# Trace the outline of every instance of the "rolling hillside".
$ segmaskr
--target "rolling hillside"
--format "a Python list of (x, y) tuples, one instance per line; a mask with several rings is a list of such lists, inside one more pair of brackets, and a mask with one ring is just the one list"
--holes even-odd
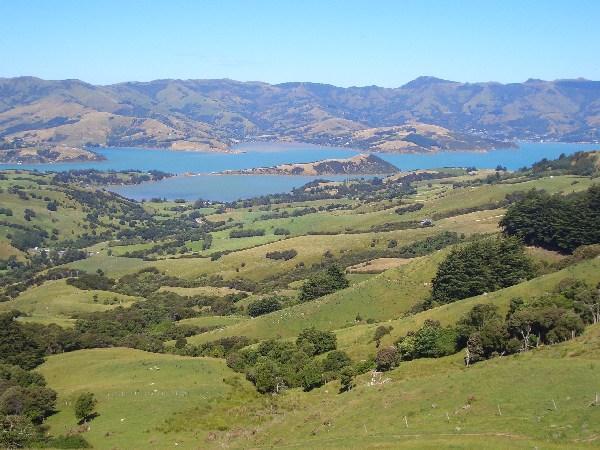
[(257, 82), (238, 82), (230, 80), (158, 80), (150, 82), (131, 82), (98, 87), (78, 80), (47, 81), (31, 77), (0, 79), (0, 148), (3, 160), (58, 158), (94, 158), (83, 146), (125, 146), (218, 151), (226, 151), (237, 142), (261, 140), (297, 141), (378, 151), (405, 152), (468, 149), (475, 150), (509, 145), (514, 140), (597, 141), (599, 117), (596, 106), (600, 96), (599, 82), (580, 79), (549, 81), (536, 80), (504, 85), (497, 83), (460, 83), (428, 77), (421, 77), (399, 88), (361, 87), (343, 88), (315, 83), (287, 83), (276, 85)]

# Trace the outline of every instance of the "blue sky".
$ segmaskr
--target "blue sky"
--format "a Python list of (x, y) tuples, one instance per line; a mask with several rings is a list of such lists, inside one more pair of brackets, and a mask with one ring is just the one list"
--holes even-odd
[(583, 77), (600, 81), (600, 1), (484, 0), (311, 1), (280, 1), (87, 0), (1, 0), (0, 5), (0, 77), (31, 75), (49, 79), (77, 78), (97, 84), (164, 78), (226, 78), (272, 82), (309, 81), (329, 83), (342, 86), (363, 85), (399, 86), (423, 74), (460, 81), (484, 81), (517, 82), (532, 78), (550, 79)]

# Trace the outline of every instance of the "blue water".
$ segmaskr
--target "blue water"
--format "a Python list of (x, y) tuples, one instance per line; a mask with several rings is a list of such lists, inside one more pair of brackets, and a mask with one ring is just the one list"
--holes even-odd
[[(196, 176), (179, 176), (155, 182), (124, 186), (110, 186), (109, 189), (126, 197), (138, 200), (156, 198), (195, 200), (201, 198), (207, 200), (229, 201), (276, 193), (288, 192), (318, 178), (313, 176), (252, 175), (200, 175)], [(341, 181), (347, 178), (343, 176), (327, 176), (322, 178), (334, 181)], [(368, 175), (363, 178), (370, 178)]]
[[(106, 157), (106, 161), (50, 164), (0, 164), (0, 169), (14, 168), (47, 171), (61, 171), (75, 169), (122, 170), (134, 169), (141, 170), (159, 170), (179, 174), (191, 172), (204, 175), (175, 177), (160, 181), (133, 186), (117, 186), (110, 189), (123, 195), (137, 200), (155, 197), (194, 199), (201, 198), (213, 200), (228, 201), (260, 195), (287, 191), (311, 181), (316, 177), (293, 176), (207, 175), (214, 172), (269, 166), (285, 163), (309, 162), (327, 158), (346, 158), (359, 153), (351, 150), (300, 144), (246, 144), (237, 148), (244, 153), (230, 154), (216, 153), (180, 152), (156, 149), (112, 148), (95, 150)], [(529, 165), (543, 158), (554, 159), (562, 153), (569, 154), (579, 151), (597, 149), (597, 144), (533, 143), (521, 143), (518, 149), (500, 149), (487, 152), (443, 152), (427, 154), (378, 154), (402, 170), (450, 167), (465, 167), (492, 168), (501, 165), (513, 170)], [(328, 180), (342, 178), (327, 176)]]

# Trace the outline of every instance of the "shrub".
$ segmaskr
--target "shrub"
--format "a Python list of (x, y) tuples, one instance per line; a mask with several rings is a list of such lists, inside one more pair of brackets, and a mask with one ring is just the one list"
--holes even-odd
[(230, 233), (230, 238), (242, 238), (246, 237), (263, 236), (265, 235), (265, 230), (263, 229), (258, 229), (254, 230), (251, 229), (247, 230), (232, 230)]
[(94, 410), (98, 401), (95, 398), (93, 393), (89, 392), (86, 392), (79, 395), (75, 403), (74, 408), (75, 416), (79, 422), (84, 422), (91, 418), (94, 414)]
[(276, 297), (267, 297), (255, 301), (250, 303), (247, 309), (249, 316), (255, 317), (275, 311), (279, 310), (281, 308), (281, 304), (280, 300)]
[(400, 207), (395, 210), (396, 214), (401, 215), (406, 213), (418, 211), (424, 207), (424, 204), (420, 203), (414, 203), (406, 206)]
[(340, 382), (341, 386), (340, 388), (340, 392), (346, 392), (352, 389), (355, 385), (354, 380), (355, 373), (353, 367), (347, 366), (341, 370), (340, 375)]
[(328, 353), (326, 357), (323, 361), (323, 370), (326, 372), (339, 372), (343, 368), (351, 364), (351, 360), (345, 351), (335, 350)]
[(329, 331), (320, 331), (313, 327), (301, 331), (296, 341), (297, 346), (301, 348), (307, 343), (315, 347), (313, 354), (317, 355), (332, 350), (336, 350), (336, 337), (334, 333)]
[(392, 369), (398, 364), (399, 360), (398, 350), (393, 346), (383, 348), (378, 351), (375, 359), (376, 367), (378, 371), (387, 371)]
[(299, 297), (300, 301), (308, 301), (331, 293), (349, 286), (349, 283), (343, 271), (337, 265), (332, 265), (326, 269), (326, 270), (315, 275), (310, 278), (302, 285)]
[(43, 443), (42, 448), (63, 449), (72, 449), (91, 448), (91, 445), (80, 435), (75, 434), (75, 435), (63, 435), (55, 437), (49, 439)]
[(270, 259), (279, 260), (286, 260), (284, 261), (290, 260), (297, 256), (297, 251), (294, 249), (289, 249), (291, 250), (275, 251), (266, 253), (266, 258)]
[(384, 326), (382, 325), (377, 327), (375, 331), (373, 340), (376, 342), (376, 347), (379, 347), (381, 339), (386, 335), (390, 333), (393, 328), (392, 326)]

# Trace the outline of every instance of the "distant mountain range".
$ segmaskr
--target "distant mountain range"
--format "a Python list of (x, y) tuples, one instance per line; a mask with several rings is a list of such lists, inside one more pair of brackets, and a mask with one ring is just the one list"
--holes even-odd
[(159, 80), (148, 82), (130, 82), (104, 86), (96, 86), (77, 80), (49, 81), (32, 77), (0, 78), (0, 158), (7, 160), (23, 158), (45, 160), (94, 158), (94, 154), (81, 149), (96, 146), (158, 147), (179, 150), (229, 151), (235, 143), (251, 141), (294, 141), (386, 152), (408, 152), (469, 149), (480, 150), (511, 145), (514, 140), (547, 140), (593, 142), (600, 140), (600, 82), (581, 79), (552, 81), (530, 80), (523, 83), (461, 83), (423, 76), (398, 88), (385, 88), (374, 86), (345, 88), (313, 83), (287, 83), (275, 85), (259, 82), (240, 82), (229, 80)]

